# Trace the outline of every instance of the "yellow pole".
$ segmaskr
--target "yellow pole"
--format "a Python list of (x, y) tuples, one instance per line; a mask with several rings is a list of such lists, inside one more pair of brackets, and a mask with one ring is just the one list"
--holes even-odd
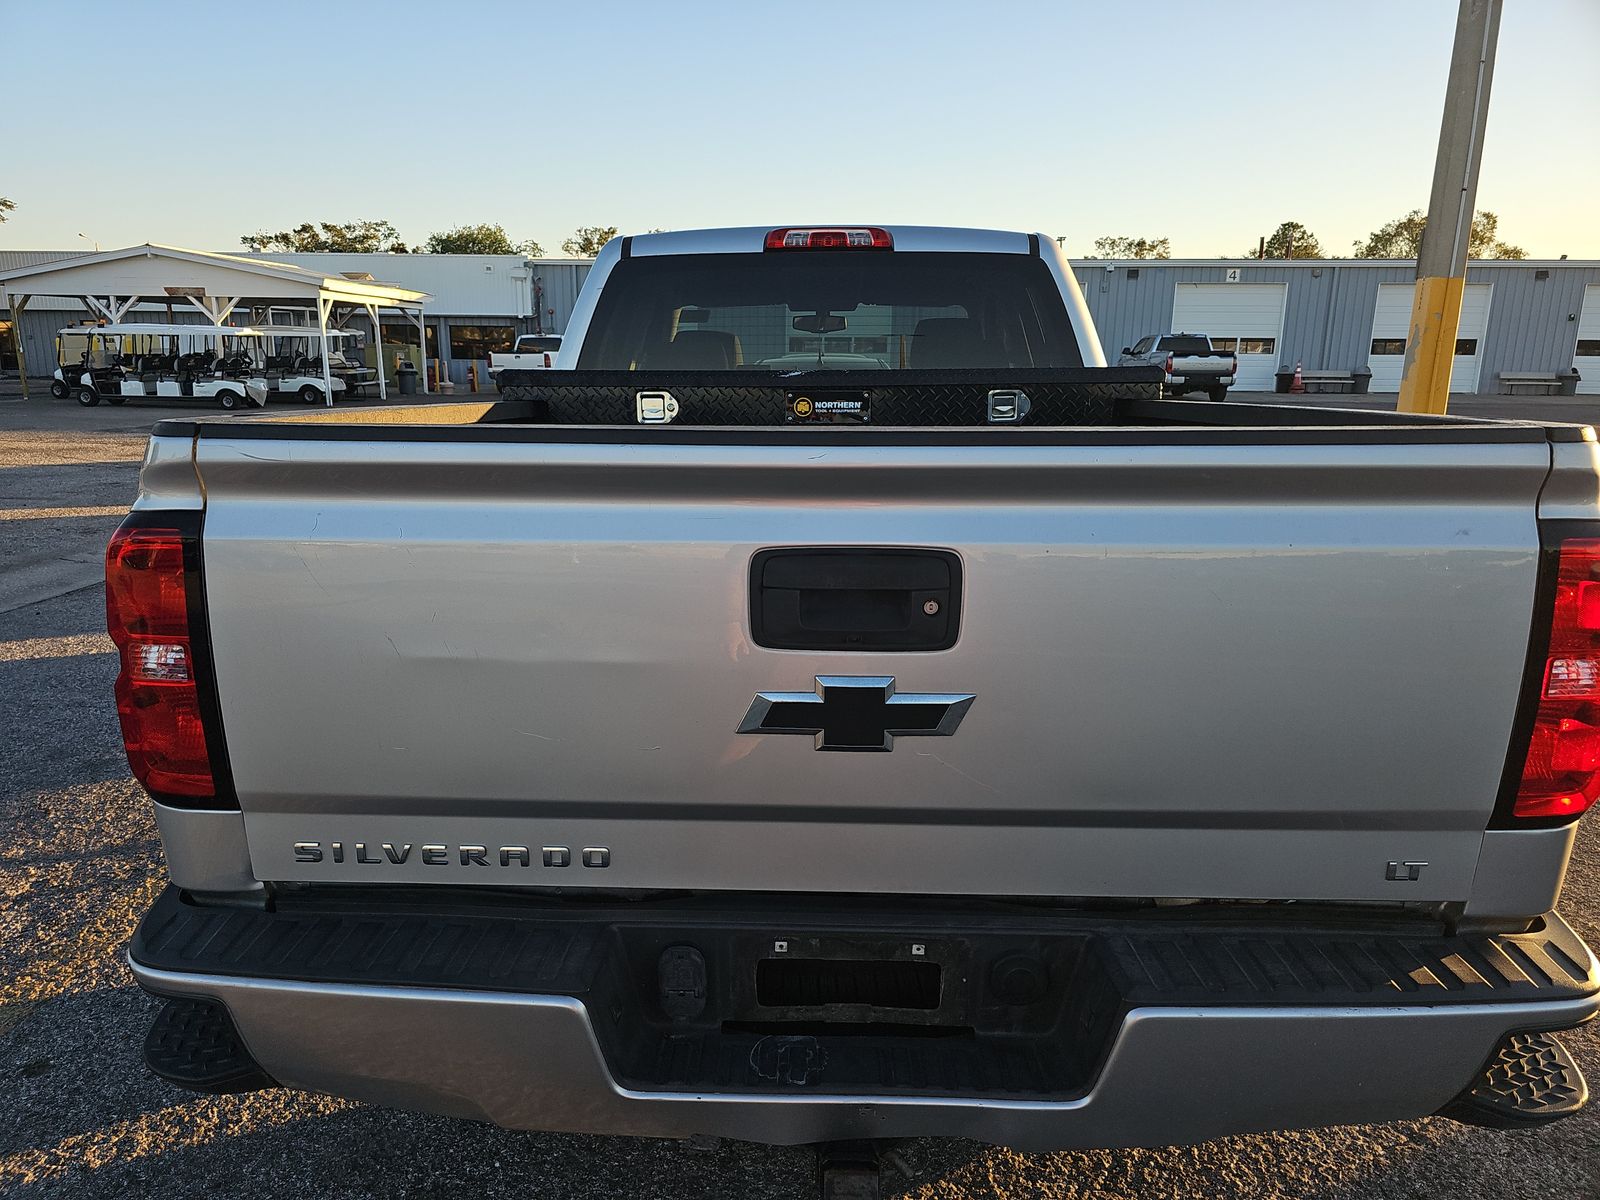
[(1467, 259), (1500, 19), (1503, 0), (1460, 0), (1459, 10), (1428, 215), (1419, 253), (1414, 296), (1397, 408), (1400, 412), (1442, 414), (1446, 412), (1465, 281)]
[(1421, 276), (1416, 281), (1397, 412), (1444, 414), (1447, 410), (1454, 354), (1465, 287), (1465, 275)]

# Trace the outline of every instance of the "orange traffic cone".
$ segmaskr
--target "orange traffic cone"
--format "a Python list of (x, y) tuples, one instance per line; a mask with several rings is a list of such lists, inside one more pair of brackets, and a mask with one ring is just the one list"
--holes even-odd
[(1302, 372), (1303, 361), (1297, 361), (1292, 382), (1289, 391), (1292, 394), (1305, 394), (1306, 390)]

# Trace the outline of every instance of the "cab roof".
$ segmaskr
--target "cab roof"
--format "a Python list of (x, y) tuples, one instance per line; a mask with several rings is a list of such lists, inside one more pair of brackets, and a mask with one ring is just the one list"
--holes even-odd
[(626, 238), (625, 256), (647, 256), (720, 253), (763, 253), (767, 235), (777, 229), (885, 229), (893, 238), (893, 252), (958, 252), (1030, 254), (1032, 249), (1028, 233), (968, 228), (893, 225), (798, 223), (637, 234)]

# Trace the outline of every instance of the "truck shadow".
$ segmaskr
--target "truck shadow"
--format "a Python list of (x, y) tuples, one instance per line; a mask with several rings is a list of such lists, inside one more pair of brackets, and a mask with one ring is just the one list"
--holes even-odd
[[(191, 1098), (146, 1078), (133, 1091), (146, 1105), (104, 1105), (102, 1124), (32, 1131), (24, 1145), (0, 1147), (0, 1186), (26, 1196), (29, 1184), (67, 1185), (73, 1195), (190, 1194), (204, 1181), (227, 1180), (226, 1194), (237, 1197), (355, 1196), (381, 1198), (412, 1196), (651, 1198), (751, 1197), (809, 1200), (816, 1195), (810, 1151), (726, 1142), (709, 1152), (673, 1142), (575, 1135), (538, 1135), (276, 1091), (241, 1097)], [(1189, 1148), (1029, 1155), (959, 1142), (912, 1142), (896, 1153), (910, 1177), (891, 1171), (884, 1195), (914, 1200), (1090, 1200), (1131, 1200), (1135, 1197), (1273, 1197), (1279, 1200), (1346, 1200), (1359, 1196), (1423, 1198), (1593, 1194), (1595, 1130), (1504, 1135), (1463, 1129), (1441, 1119), (1375, 1127), (1353, 1127), (1226, 1139)], [(1504, 1171), (1510, 1157), (1518, 1162), (1513, 1188)]]

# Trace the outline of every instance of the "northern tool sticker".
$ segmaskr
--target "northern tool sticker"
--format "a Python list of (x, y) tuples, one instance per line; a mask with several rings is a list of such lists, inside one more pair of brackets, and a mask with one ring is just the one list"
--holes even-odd
[(789, 391), (787, 395), (787, 412), (789, 421), (834, 422), (867, 422), (870, 418), (870, 393), (865, 391)]

